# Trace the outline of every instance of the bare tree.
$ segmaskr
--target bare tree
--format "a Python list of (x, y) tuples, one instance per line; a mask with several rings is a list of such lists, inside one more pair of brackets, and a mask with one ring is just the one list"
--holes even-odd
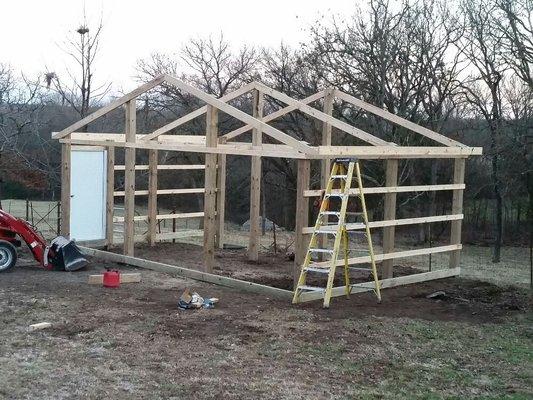
[(502, 17), (495, 20), (499, 29), (499, 33), (504, 37), (501, 50), (506, 61), (519, 77), (533, 90), (533, 1), (529, 0), (497, 0), (496, 6)]
[(58, 180), (55, 171), (54, 156), (57, 156), (57, 152), (51, 144), (49, 138), (41, 136), (42, 127), (47, 119), (44, 115), (45, 104), (40, 81), (32, 81), (23, 76), (19, 78), (9, 66), (0, 64), (0, 201), (3, 197), (2, 184), (6, 182), (16, 182), (29, 189), (39, 190), (48, 189), (54, 186)]
[(65, 76), (60, 76), (57, 72), (49, 71), (45, 74), (46, 84), (48, 88), (52, 88), (59, 94), (64, 105), (72, 107), (81, 118), (85, 117), (89, 113), (89, 109), (101, 101), (108, 93), (110, 88), (110, 84), (95, 85), (94, 72), (96, 60), (99, 54), (100, 44), (103, 25), (101, 21), (95, 28), (90, 28), (85, 14), (83, 20), (80, 25), (67, 39), (63, 47), (64, 52), (69, 56), (74, 66), (65, 68)]
[(498, 25), (495, 19), (496, 3), (492, 0), (464, 0), (461, 6), (465, 21), (466, 30), (461, 51), (466, 57), (476, 72), (464, 85), (466, 99), (483, 117), (487, 124), (490, 137), (490, 147), (487, 155), (491, 161), (491, 171), (492, 189), (495, 202), (495, 220), (493, 253), (492, 262), (500, 262), (503, 228), (503, 181), (501, 175), (500, 166), (502, 154), (502, 131), (504, 122), (502, 88), (505, 72), (508, 68), (505, 59), (498, 50), (502, 48), (504, 40), (498, 31)]

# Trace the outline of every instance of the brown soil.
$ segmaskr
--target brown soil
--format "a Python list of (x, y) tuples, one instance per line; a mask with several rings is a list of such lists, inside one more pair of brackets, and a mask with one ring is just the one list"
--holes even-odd
[[(493, 333), (509, 327), (513, 333), (504, 332), (505, 340), (532, 342), (521, 335), (528, 324), (521, 323), (529, 307), (527, 295), (517, 290), (460, 279), (449, 279), (385, 290), (381, 305), (370, 293), (333, 300), (330, 310), (323, 310), (319, 301), (295, 307), (286, 302), (140, 269), (144, 281), (111, 289), (86, 284), (88, 275), (116, 265), (93, 260), (89, 268), (75, 273), (51, 272), (28, 266), (0, 275), (0, 386), (0, 399), (125, 398), (268, 399), (391, 398), (415, 398), (431, 392), (444, 396), (473, 397), (479, 394), (498, 395), (515, 392), (528, 394), (527, 377), (521, 378), (529, 365), (510, 366), (506, 353), (491, 342)], [(409, 391), (403, 394), (384, 383), (396, 379), (398, 368), (406, 374), (413, 362), (435, 365), (434, 378), (424, 387), (418, 377), (405, 384)], [(203, 295), (221, 299), (215, 309), (179, 311), (175, 305), (186, 286)], [(478, 384), (467, 381), (450, 385), (439, 368), (451, 361), (464, 362), (465, 356), (477, 368), (464, 372), (482, 380)], [(450, 337), (439, 338), (464, 353), (450, 353), (451, 347), (434, 342), (426, 349), (427, 330), (451, 329)], [(240, 253), (225, 252), (217, 260), (237, 274), (244, 262)], [(185, 248), (188, 258), (180, 257), (179, 264), (197, 265), (198, 250)], [(53, 323), (52, 329), (29, 333), (27, 325), (44, 321)], [(256, 266), (270, 272), (283, 270), (288, 265), (266, 261)], [(161, 261), (177, 263), (174, 252), (163, 246), (159, 252)], [(499, 383), (503, 372), (511, 388), (485, 384), (483, 378)], [(427, 299), (426, 295), (443, 290), (446, 295), (439, 299)], [(141, 257), (148, 251), (142, 247), (136, 254)], [(123, 271), (135, 270), (121, 265)]]

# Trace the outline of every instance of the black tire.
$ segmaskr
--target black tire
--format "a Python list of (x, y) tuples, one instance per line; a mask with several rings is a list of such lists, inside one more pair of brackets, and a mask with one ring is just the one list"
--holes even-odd
[(14, 267), (17, 261), (17, 251), (15, 247), (9, 242), (0, 239), (0, 273), (8, 270)]

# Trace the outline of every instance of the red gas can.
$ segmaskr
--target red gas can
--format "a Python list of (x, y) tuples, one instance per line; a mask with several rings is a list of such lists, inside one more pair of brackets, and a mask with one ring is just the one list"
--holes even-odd
[(106, 287), (112, 288), (116, 288), (120, 286), (120, 272), (117, 270), (108, 270), (104, 272), (103, 277), (103, 286)]

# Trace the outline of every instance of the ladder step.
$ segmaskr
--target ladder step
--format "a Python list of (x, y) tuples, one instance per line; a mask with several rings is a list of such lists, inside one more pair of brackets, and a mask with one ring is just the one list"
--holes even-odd
[(347, 196), (343, 193), (327, 193), (326, 192), (325, 197), (336, 197), (343, 198)]
[(320, 212), (321, 215), (325, 215), (327, 216), (331, 215), (335, 216), (340, 217), (340, 212), (334, 211), (324, 211)]
[(349, 176), (345, 175), (331, 175), (330, 178), (333, 179), (345, 179)]
[(307, 267), (303, 269), (307, 272), (312, 272), (325, 274), (329, 274), (330, 270), (330, 268), (328, 267), (324, 268), (312, 267)]
[(314, 248), (309, 248), (309, 252), (318, 253), (322, 253), (333, 254), (334, 251), (332, 249)]
[(299, 288), (297, 289), (301, 290), (319, 292), (325, 292), (325, 288), (319, 287), (310, 286), (306, 285), (301, 285), (297, 287)]
[(316, 230), (315, 233), (322, 234), (329, 234), (336, 235), (337, 233), (337, 231), (335, 230), (330, 230), (322, 229), (318, 229), (320, 230)]

